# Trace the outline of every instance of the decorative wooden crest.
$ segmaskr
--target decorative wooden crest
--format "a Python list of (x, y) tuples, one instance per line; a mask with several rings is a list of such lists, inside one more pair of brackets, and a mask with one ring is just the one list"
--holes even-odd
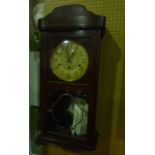
[(39, 20), (39, 29), (42, 30), (55, 30), (76, 29), (80, 28), (81, 29), (99, 29), (103, 30), (105, 25), (105, 17), (96, 15), (93, 13), (87, 10), (83, 5), (73, 4), (74, 5), (69, 5), (61, 6), (56, 8), (49, 14), (45, 17)]

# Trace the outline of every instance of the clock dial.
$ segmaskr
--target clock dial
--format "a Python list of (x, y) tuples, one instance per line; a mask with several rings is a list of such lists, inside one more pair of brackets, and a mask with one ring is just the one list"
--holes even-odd
[(56, 48), (52, 50), (52, 53), (50, 57), (50, 66), (51, 70), (55, 76), (64, 81), (72, 82), (73, 81), (80, 79), (86, 72), (88, 68), (89, 60), (89, 58), (86, 49), (81, 45), (75, 42), (68, 40), (64, 40), (66, 41), (62, 41)]

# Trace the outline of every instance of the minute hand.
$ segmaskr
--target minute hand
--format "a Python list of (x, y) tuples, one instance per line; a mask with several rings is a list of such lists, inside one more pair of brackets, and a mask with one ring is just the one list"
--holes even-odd
[(77, 46), (76, 44), (75, 48), (71, 49), (69, 58), (70, 60), (71, 62), (71, 60), (74, 56), (77, 50)]
[(76, 52), (74, 51), (73, 51), (70, 56), (70, 63), (72, 61), (73, 57), (74, 57)]

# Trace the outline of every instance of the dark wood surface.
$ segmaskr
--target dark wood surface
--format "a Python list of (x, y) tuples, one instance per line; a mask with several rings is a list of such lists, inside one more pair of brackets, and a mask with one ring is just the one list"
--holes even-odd
[[(97, 99), (98, 79), (99, 63), (101, 40), (104, 31), (105, 25), (105, 17), (96, 15), (89, 11), (83, 6), (79, 5), (69, 5), (56, 8), (55, 10), (44, 18), (39, 21), (39, 28), (41, 32), (41, 36), (42, 40), (41, 42), (40, 57), (40, 100), (39, 117), (39, 121), (38, 126), (41, 132), (37, 140), (40, 143), (49, 143), (53, 142), (61, 145), (65, 145), (68, 147), (78, 147), (82, 149), (91, 149), (95, 147), (96, 135), (96, 131), (95, 127)], [(75, 137), (70, 137), (62, 136), (54, 134), (48, 134), (47, 129), (47, 122), (48, 100), (48, 92), (54, 89), (62, 89), (68, 91), (72, 91), (76, 92), (83, 91), (88, 94), (88, 103), (89, 107), (88, 116), (88, 120), (87, 135), (83, 139), (79, 139)], [(84, 46), (88, 52), (89, 60), (90, 58), (89, 68), (85, 75), (80, 79), (74, 82), (64, 82), (55, 77), (52, 73), (49, 67), (49, 56), (51, 53), (53, 48), (55, 48), (61, 41), (66, 39), (75, 41)]]
[(61, 30), (74, 28), (75, 29), (79, 28), (82, 29), (82, 28), (86, 29), (90, 28), (95, 29), (99, 29), (103, 30), (103, 28), (105, 25), (105, 17), (103, 16), (99, 16), (89, 11), (82, 5), (75, 4), (73, 5), (66, 5), (55, 8), (53, 11), (44, 18), (40, 20), (39, 21), (39, 29), (43, 30), (56, 29)]

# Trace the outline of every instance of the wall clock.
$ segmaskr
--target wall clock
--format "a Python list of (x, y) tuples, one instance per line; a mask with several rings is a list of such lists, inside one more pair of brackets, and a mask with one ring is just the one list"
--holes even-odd
[(42, 144), (51, 143), (55, 143), (62, 146), (80, 149), (91, 150), (95, 148), (97, 133), (95, 127), (95, 118), (97, 102), (97, 96), (99, 67), (100, 47), (105, 27), (105, 17), (96, 15), (85, 8), (83, 5), (67, 5), (58, 7), (45, 17), (39, 20), (39, 29), (41, 33), (40, 66), (40, 97), (39, 116), (38, 127), (40, 131), (38, 135), (37, 142)]

